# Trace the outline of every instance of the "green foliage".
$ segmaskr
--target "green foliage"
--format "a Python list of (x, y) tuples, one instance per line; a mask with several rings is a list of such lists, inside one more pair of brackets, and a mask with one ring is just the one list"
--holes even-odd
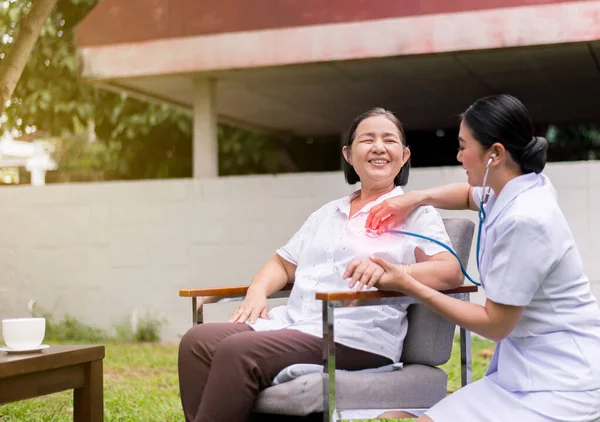
[[(86, 152), (87, 162), (79, 167), (95, 166), (88, 160), (99, 160), (108, 166), (108, 170), (115, 177), (125, 179), (183, 177), (191, 176), (191, 150), (192, 128), (191, 118), (188, 114), (163, 105), (146, 103), (126, 95), (102, 90), (81, 80), (79, 76), (79, 64), (75, 45), (74, 28), (96, 4), (98, 0), (59, 0), (56, 9), (44, 26), (37, 43), (5, 112), (3, 128), (25, 132), (26, 128), (36, 128), (55, 136), (77, 137), (91, 127), (99, 142), (106, 144), (106, 150), (93, 149)], [(0, 60), (4, 57), (17, 30), (20, 20), (29, 10), (30, 2), (23, 0), (10, 0), (5, 8), (0, 7), (0, 28), (5, 34), (6, 43), (0, 45)], [(105, 151), (110, 151), (111, 162), (105, 163)]]
[(80, 344), (95, 343), (104, 343), (108, 342), (127, 343), (134, 342), (141, 343), (148, 342), (155, 343), (160, 341), (160, 328), (166, 323), (166, 319), (158, 319), (148, 315), (144, 316), (139, 320), (135, 331), (132, 329), (131, 324), (124, 323), (115, 325), (116, 336), (110, 335), (108, 331), (91, 326), (81, 322), (69, 314), (65, 314), (62, 320), (55, 320), (51, 313), (41, 308), (36, 303), (32, 311), (33, 316), (46, 318), (46, 328), (45, 341), (52, 343), (76, 343)]
[(60, 170), (64, 172), (82, 172), (103, 171), (111, 174), (120, 172), (117, 166), (116, 168), (117, 160), (115, 159), (119, 152), (117, 145), (103, 142), (90, 142), (84, 134), (68, 134), (57, 139), (53, 156), (57, 163)]
[(111, 339), (106, 331), (83, 323), (79, 321), (71, 315), (65, 314), (62, 320), (56, 321), (48, 315), (46, 317), (46, 330), (45, 341), (62, 343), (66, 342), (83, 344), (88, 343), (102, 343)]
[[(95, 95), (94, 89), (90, 86), (79, 82), (77, 73), (78, 63), (75, 49), (73, 28), (95, 5), (96, 1), (60, 0), (55, 10), (42, 29), (38, 40), (21, 78), (15, 90), (10, 106), (6, 109), (7, 121), (5, 126), (22, 130), (28, 126), (34, 126), (55, 135), (59, 135), (64, 131), (72, 130), (76, 124), (85, 124), (94, 114), (93, 100)], [(6, 9), (0, 9), (0, 17), (2, 28), (11, 38), (18, 31), (21, 18), (27, 14), (31, 3), (24, 0), (11, 0)], [(11, 43), (1, 44), (2, 54), (7, 51)]]
[(160, 329), (166, 322), (165, 318), (159, 319), (147, 314), (138, 321), (136, 325), (135, 330), (132, 328), (132, 324), (125, 322), (115, 326), (116, 332), (115, 340), (118, 342), (133, 342), (142, 343), (149, 342), (154, 343), (160, 341)]
[(550, 144), (549, 153), (548, 152), (550, 161), (594, 160), (600, 159), (600, 126), (596, 124), (574, 124), (570, 125), (549, 125), (546, 136)]
[(334, 171), (340, 169), (341, 157), (341, 149), (339, 136), (322, 136), (316, 137), (282, 136), (278, 137), (263, 133), (250, 131), (226, 125), (219, 125), (219, 171), (221, 175), (262, 174), (271, 174), (304, 171)]
[(218, 131), (219, 145), (219, 171), (221, 175), (256, 174), (270, 174), (292, 171), (296, 168), (289, 158), (285, 156), (285, 152), (276, 138), (267, 134), (245, 130), (227, 125), (219, 125)]
[(146, 316), (139, 321), (135, 333), (134, 340), (137, 342), (158, 342), (160, 339), (160, 333), (159, 335), (160, 327), (167, 321), (163, 320), (158, 320), (150, 316)]
[[(124, 179), (190, 177), (192, 173), (192, 117), (188, 114), (164, 105), (146, 103), (126, 95), (103, 90), (81, 80), (75, 42), (74, 28), (96, 4), (98, 0), (59, 0), (56, 9), (41, 31), (40, 37), (5, 112), (3, 128), (25, 132), (26, 128), (36, 128), (55, 136), (65, 137), (66, 146), (59, 161), (60, 171), (75, 172), (102, 170), (111, 178)], [(275, 173), (312, 169), (310, 165), (326, 155), (314, 152), (314, 147), (301, 151), (299, 162), (292, 160), (299, 145), (309, 145), (289, 137), (282, 139), (274, 136), (219, 124), (219, 167), (221, 175)], [(9, 0), (7, 9), (0, 7), (0, 27), (7, 36), (7, 44), (0, 44), (0, 60), (11, 45), (10, 37), (16, 34), (20, 20), (29, 10), (30, 2), (26, 0)], [(335, 147), (334, 169), (338, 168), (339, 146), (336, 140)], [(85, 137), (98, 139), (97, 145), (88, 145)], [(75, 140), (82, 140), (77, 146)]]
[(106, 331), (83, 323), (79, 321), (74, 317), (69, 314), (65, 314), (62, 320), (55, 320), (49, 311), (44, 309), (34, 302), (32, 305), (32, 315), (35, 317), (42, 317), (46, 319), (46, 329), (44, 341), (49, 342), (60, 342), (83, 343), (101, 343), (109, 340), (109, 336)]

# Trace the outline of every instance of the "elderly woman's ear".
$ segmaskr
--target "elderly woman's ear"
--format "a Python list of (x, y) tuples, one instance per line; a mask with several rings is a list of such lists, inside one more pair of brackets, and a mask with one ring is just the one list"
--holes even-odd
[(343, 156), (347, 162), (351, 165), (352, 165), (350, 153), (349, 149), (347, 146), (343, 146), (342, 151)]
[(403, 152), (403, 167), (407, 163), (411, 156), (411, 151), (409, 147), (407, 146), (405, 146)]

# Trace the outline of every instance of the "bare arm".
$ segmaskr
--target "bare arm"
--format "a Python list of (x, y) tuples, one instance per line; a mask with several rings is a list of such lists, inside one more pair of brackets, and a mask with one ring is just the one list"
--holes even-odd
[(428, 287), (416, 281), (406, 293), (414, 297), (445, 318), (466, 329), (494, 341), (499, 341), (507, 337), (514, 328), (524, 311), (525, 307), (500, 304), (487, 299), (484, 306), (463, 301), (447, 296)]
[[(462, 273), (457, 260), (448, 252), (442, 252), (429, 257), (421, 248), (416, 248), (415, 253), (416, 263), (409, 266), (399, 265), (403, 271), (407, 271), (410, 267), (410, 273), (424, 284), (436, 290), (444, 290), (459, 287), (462, 283)], [(365, 259), (356, 259), (350, 262), (343, 277), (350, 278), (349, 287), (354, 288), (359, 291), (365, 288), (369, 288), (374, 286), (384, 274), (384, 270), (378, 265), (367, 258)]]
[(465, 183), (455, 183), (420, 191), (421, 196), (419, 205), (430, 205), (440, 209), (453, 210), (461, 210), (468, 209), (478, 211), (478, 206), (474, 203), (472, 193), (472, 187)]
[(251, 292), (256, 293), (260, 293), (267, 297), (280, 290), (288, 283), (294, 281), (296, 265), (284, 259), (276, 253), (261, 267), (255, 276), (249, 287), (248, 294)]
[(443, 290), (455, 288), (462, 284), (463, 278), (459, 263), (453, 255), (448, 252), (442, 252), (432, 256), (426, 255), (422, 249), (416, 247), (415, 251), (416, 263), (410, 266), (411, 275), (422, 283), (436, 290)]
[(484, 306), (455, 299), (425, 285), (406, 273), (398, 266), (376, 257), (372, 257), (371, 260), (382, 267), (385, 273), (376, 286), (382, 290), (403, 291), (445, 318), (466, 329), (474, 332), (494, 341), (499, 341), (508, 336), (515, 326), (524, 311), (525, 307), (499, 304), (488, 299)]
[(389, 199), (371, 208), (369, 215), (366, 221), (365, 227), (375, 230), (383, 230), (398, 226), (405, 220), (410, 213), (420, 206), (429, 205), (440, 209), (455, 210), (461, 210), (465, 209), (478, 210), (478, 206), (474, 203), (472, 195), (472, 188), (469, 184), (455, 183), (418, 191), (412, 191)]
[(289, 282), (293, 282), (296, 269), (296, 265), (276, 254), (264, 264), (257, 273), (250, 286), (244, 300), (230, 318), (229, 322), (243, 323), (248, 320), (254, 323), (258, 317), (267, 318), (268, 307), (267, 304), (267, 297), (280, 290)]

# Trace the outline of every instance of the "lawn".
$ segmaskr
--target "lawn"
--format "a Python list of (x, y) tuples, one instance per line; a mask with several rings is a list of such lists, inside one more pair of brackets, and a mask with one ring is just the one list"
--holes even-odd
[[(104, 361), (104, 379), (105, 421), (126, 422), (139, 421), (184, 422), (180, 407), (177, 376), (177, 346), (170, 344), (125, 344), (107, 343), (106, 348), (106, 357)], [(0, 421), (5, 422), (55, 422), (72, 421), (72, 393), (66, 392), (26, 401), (0, 406)], [(473, 376), (475, 380), (482, 377), (490, 357), (493, 344), (481, 339), (473, 338)], [(460, 360), (458, 352), (458, 345), (456, 341), (451, 360), (442, 367), (449, 373), (449, 391), (453, 391), (460, 387)]]

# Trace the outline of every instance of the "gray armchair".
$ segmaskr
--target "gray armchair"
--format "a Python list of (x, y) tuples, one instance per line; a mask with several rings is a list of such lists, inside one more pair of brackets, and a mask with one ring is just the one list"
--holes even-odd
[[(323, 413), (323, 421), (329, 421), (343, 417), (344, 410), (355, 409), (376, 409), (382, 412), (395, 409), (412, 409), (423, 410), (429, 408), (446, 396), (447, 374), (436, 366), (446, 363), (450, 357), (455, 329), (454, 325), (402, 293), (388, 292), (331, 292), (317, 294), (317, 299), (323, 302), (323, 331), (325, 339), (323, 354), (324, 372), (305, 375), (291, 381), (270, 387), (262, 391), (255, 406), (255, 413), (304, 416)], [(403, 370), (384, 373), (359, 373), (335, 371), (334, 310), (352, 301), (354, 306), (369, 306), (379, 304), (383, 298), (408, 304), (408, 331), (404, 342), (401, 360), (404, 364)], [(203, 304), (217, 302), (226, 297), (243, 297), (248, 289), (243, 287), (208, 289), (180, 290), (180, 296), (192, 298), (193, 323), (202, 323)], [(462, 218), (443, 219), (455, 250), (466, 269), (475, 225), (469, 220)], [(461, 380), (463, 386), (471, 381), (471, 355), (470, 332), (460, 328), (461, 366)], [(471, 293), (478, 291), (475, 286), (460, 286), (462, 287), (444, 292), (461, 300), (468, 301)], [(293, 284), (288, 284), (276, 297), (288, 296)], [(334, 416), (333, 411), (342, 412)]]

